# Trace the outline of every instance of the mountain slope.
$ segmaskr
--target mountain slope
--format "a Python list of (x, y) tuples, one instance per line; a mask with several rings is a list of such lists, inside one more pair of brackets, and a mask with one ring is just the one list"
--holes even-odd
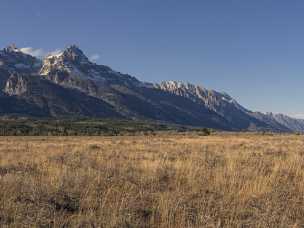
[(271, 127), (279, 130), (277, 131), (288, 132), (292, 131), (291, 129), (283, 125), (270, 115), (259, 112), (249, 112), (248, 114), (261, 121), (268, 124), (268, 125), (273, 126)]
[(280, 114), (275, 114), (269, 113), (267, 114), (276, 120), (276, 121), (287, 128), (288, 128), (292, 131), (299, 132), (304, 132), (304, 120), (300, 119), (292, 118), (286, 115)]
[(185, 97), (199, 104), (208, 108), (224, 118), (234, 127), (239, 130), (243, 129), (254, 130), (267, 130), (286, 131), (290, 130), (279, 124), (271, 124), (271, 123), (255, 117), (250, 111), (243, 107), (235, 100), (227, 94), (218, 92), (213, 90), (209, 90), (204, 88), (200, 86), (196, 86), (192, 84), (173, 81), (169, 81), (154, 85), (161, 90), (167, 91), (171, 93), (176, 95)]

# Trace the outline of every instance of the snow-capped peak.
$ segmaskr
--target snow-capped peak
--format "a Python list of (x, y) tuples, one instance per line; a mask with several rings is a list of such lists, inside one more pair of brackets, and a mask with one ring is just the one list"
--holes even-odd
[(75, 45), (71, 45), (62, 51), (58, 51), (51, 53), (50, 54), (46, 56), (45, 60), (49, 61), (48, 60), (60, 62), (70, 62), (78, 64), (89, 64), (91, 63), (86, 55)]

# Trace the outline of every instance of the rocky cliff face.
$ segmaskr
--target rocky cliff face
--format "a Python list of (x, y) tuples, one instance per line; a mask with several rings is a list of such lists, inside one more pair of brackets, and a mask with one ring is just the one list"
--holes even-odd
[[(42, 61), (24, 53), (14, 46), (10, 46), (0, 51), (0, 104), (4, 105), (0, 110), (0, 114), (12, 114), (36, 116), (72, 116), (107, 117), (156, 120), (179, 124), (199, 126), (229, 130), (264, 130), (287, 131), (296, 127), (288, 128), (292, 121), (285, 121), (278, 117), (274, 118), (266, 117), (250, 111), (245, 108), (229, 95), (187, 83), (171, 81), (158, 84), (145, 83), (129, 75), (117, 72), (106, 66), (92, 63), (77, 46), (73, 45), (58, 53), (47, 56)], [(5, 104), (11, 104), (16, 103), (14, 108), (4, 108)]]
[(15, 73), (10, 76), (7, 81), (5, 87), (3, 91), (7, 94), (11, 96), (15, 95), (16, 96), (20, 96), (24, 94), (28, 91), (28, 83), (29, 83), (27, 79)]

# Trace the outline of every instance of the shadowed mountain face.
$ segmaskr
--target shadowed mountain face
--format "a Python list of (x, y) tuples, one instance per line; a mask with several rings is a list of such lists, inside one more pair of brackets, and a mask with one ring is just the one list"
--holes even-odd
[(92, 63), (77, 46), (71, 46), (59, 53), (45, 57), (43, 61), (23, 53), (13, 45), (0, 51), (0, 105), (1, 103), (0, 114), (5, 115), (15, 114), (23, 116), (45, 116), (52, 117), (75, 116), (120, 118), (162, 121), (170, 123), (199, 126), (228, 130), (263, 130), (290, 131), (291, 129), (277, 120), (267, 121), (259, 115), (244, 108), (228, 95), (193, 85), (176, 82), (165, 82), (156, 85), (142, 82), (132, 76), (114, 71), (109, 67)]
[(34, 105), (48, 116), (54, 116), (58, 117), (63, 116), (80, 116), (103, 117), (108, 117), (110, 116), (114, 118), (121, 117), (114, 109), (112, 106), (103, 101), (90, 96), (88, 96), (76, 90), (64, 88), (38, 76), (13, 74), (8, 79), (4, 89), (4, 93), (13, 98), (18, 98), (23, 101)]

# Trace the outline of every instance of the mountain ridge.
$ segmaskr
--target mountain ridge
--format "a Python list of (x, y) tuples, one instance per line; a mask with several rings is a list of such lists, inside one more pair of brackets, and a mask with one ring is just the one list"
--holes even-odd
[[(126, 118), (131, 119), (145, 119), (172, 123), (207, 127), (226, 130), (266, 130), (287, 132), (292, 131), (304, 131), (304, 124), (300, 126), (300, 120), (279, 116), (269, 116), (248, 110), (226, 93), (222, 93), (189, 83), (171, 81), (155, 84), (143, 82), (132, 76), (114, 71), (109, 67), (91, 62), (79, 47), (71, 45), (64, 50), (55, 54), (46, 56), (42, 61), (30, 55), (24, 53), (14, 45), (0, 51), (0, 84), (1, 88), (0, 99), (9, 99), (24, 102), (23, 108), (30, 104), (34, 107), (28, 108), (36, 111), (42, 115), (57, 117), (65, 115)], [(33, 115), (26, 107), (23, 113)], [(13, 112), (8, 110), (6, 114)]]

